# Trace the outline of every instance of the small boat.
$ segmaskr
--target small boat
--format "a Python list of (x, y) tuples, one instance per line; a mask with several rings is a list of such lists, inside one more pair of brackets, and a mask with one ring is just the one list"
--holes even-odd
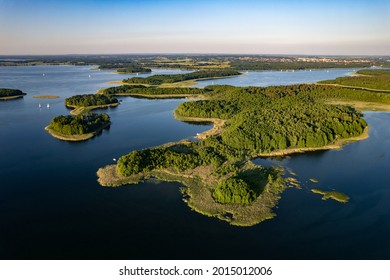
[(91, 78), (91, 75), (89, 75), (89, 78)]
[(116, 158), (113, 158), (113, 161), (116, 162)]
[(50, 108), (50, 104), (47, 104), (47, 108)]
[(45, 73), (43, 73), (42, 76), (45, 76)]

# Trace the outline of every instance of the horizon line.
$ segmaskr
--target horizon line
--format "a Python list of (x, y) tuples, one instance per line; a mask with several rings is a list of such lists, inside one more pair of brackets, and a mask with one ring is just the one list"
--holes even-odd
[(0, 54), (0, 57), (27, 57), (50, 56), (88, 56), (105, 55), (110, 56), (121, 55), (125, 56), (126, 55), (150, 55), (148, 56), (157, 55), (194, 55), (192, 56), (200, 55), (209, 56), (216, 55), (222, 55), (229, 56), (227, 55), (236, 56), (289, 56), (322, 56), (345, 57), (358, 57), (362, 56), (367, 57), (383, 57), (390, 56), (390, 54), (353, 54), (349, 55), (341, 54), (297, 54), (299, 53), (291, 54), (287, 54), (279, 53), (275, 54), (271, 53), (236, 53), (222, 52), (224, 53), (212, 52), (209, 53), (205, 52), (170, 52), (160, 52), (162, 53), (154, 52), (139, 53), (133, 52), (135, 53), (68, 53), (46, 54)]

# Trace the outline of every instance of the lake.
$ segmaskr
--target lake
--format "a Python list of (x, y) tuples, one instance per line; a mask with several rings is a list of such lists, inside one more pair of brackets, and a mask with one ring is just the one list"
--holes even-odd
[[(43, 129), (55, 115), (70, 113), (63, 104), (65, 98), (76, 94), (91, 93), (108, 86), (105, 82), (132, 76), (93, 70), (88, 67), (62, 66), (36, 66), (32, 67), (0, 67), (0, 87), (18, 88), (29, 94), (25, 98), (0, 103), (0, 258), (5, 259), (374, 259), (390, 257), (390, 248), (386, 245), (390, 230), (390, 187), (387, 174), (390, 163), (390, 131), (388, 127), (390, 117), (389, 113), (365, 112), (365, 118), (370, 126), (370, 138), (345, 146), (343, 150), (309, 153), (292, 156), (282, 161), (273, 160), (272, 164), (282, 165), (293, 169), (302, 183), (302, 189), (289, 189), (284, 193), (276, 211), (276, 218), (248, 228), (233, 227), (224, 222), (195, 213), (182, 201), (178, 183), (152, 182), (116, 188), (101, 187), (97, 182), (96, 171), (122, 155), (131, 151), (191, 137), (211, 127), (210, 125), (193, 125), (175, 120), (171, 113), (184, 99), (146, 100), (127, 97), (122, 98), (122, 104), (116, 108), (98, 111), (109, 113), (113, 125), (98, 136), (85, 142), (69, 143), (53, 138)], [(320, 196), (311, 193), (309, 189), (317, 186), (326, 189), (335, 189), (349, 195), (352, 199), (346, 204), (321, 200)], [(286, 72), (264, 71), (252, 75), (269, 75), (284, 79)], [(44, 100), (31, 97), (40, 94), (60, 95), (60, 99)], [(317, 80), (328, 79), (327, 74), (338, 70), (323, 70)], [(177, 70), (158, 70), (157, 73), (183, 73)], [(50, 103), (50, 108), (38, 108), (38, 103)], [(257, 163), (270, 164), (270, 160), (257, 159)], [(319, 184), (310, 183), (309, 178), (318, 178)], [(246, 79), (249, 75), (230, 79)]]

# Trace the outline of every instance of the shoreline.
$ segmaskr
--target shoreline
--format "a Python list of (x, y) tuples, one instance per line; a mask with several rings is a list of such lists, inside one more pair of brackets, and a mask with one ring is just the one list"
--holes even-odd
[(179, 99), (186, 98), (197, 97), (197, 95), (191, 94), (150, 94), (124, 93), (120, 93), (118, 94), (114, 94), (114, 96), (131, 97), (137, 98), (154, 99)]
[(347, 88), (356, 90), (360, 90), (372, 92), (381, 93), (390, 93), (390, 90), (382, 89), (375, 89), (362, 87), (356, 86), (352, 86), (337, 84), (333, 84), (316, 82), (312, 84), (324, 86), (336, 87)]
[(174, 116), (176, 120), (187, 122), (208, 122), (213, 124), (213, 127), (210, 129), (200, 133), (195, 136), (194, 137), (201, 140), (207, 138), (208, 136), (217, 135), (223, 132), (223, 127), (225, 124), (227, 120), (224, 120), (216, 118), (205, 118), (187, 117), (183, 117), (174, 112)]
[(17, 99), (22, 98), (26, 95), (25, 94), (23, 95), (18, 95), (12, 96), (0, 97), (0, 100), (4, 101)]
[(72, 135), (66, 135), (55, 131), (49, 127), (51, 125), (46, 126), (44, 129), (52, 136), (63, 141), (77, 142), (81, 141), (85, 141), (92, 138), (102, 131), (104, 129), (110, 126), (111, 123), (107, 123), (109, 124), (104, 125), (93, 132), (87, 133), (88, 134)]

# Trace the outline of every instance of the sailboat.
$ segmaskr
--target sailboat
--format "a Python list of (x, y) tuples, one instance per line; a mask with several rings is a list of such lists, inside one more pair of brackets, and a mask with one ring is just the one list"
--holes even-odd
[(39, 108), (41, 108), (41, 104), (39, 102)]
[(47, 108), (50, 108), (50, 104), (47, 104)]

